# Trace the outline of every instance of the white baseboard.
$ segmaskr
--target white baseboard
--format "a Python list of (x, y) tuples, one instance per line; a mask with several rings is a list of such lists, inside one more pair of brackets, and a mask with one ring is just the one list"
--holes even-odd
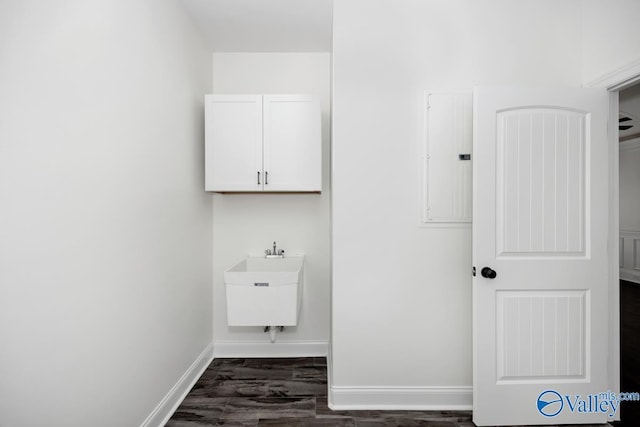
[[(326, 358), (327, 364), (327, 378), (328, 390), (331, 390), (333, 382), (333, 367), (332, 350), (332, 346), (329, 344)], [(330, 408), (333, 407), (333, 393), (329, 392), (327, 397), (328, 401), (328, 405)]]
[(637, 270), (621, 268), (620, 271), (620, 279), (638, 284), (640, 284), (640, 271)]
[(193, 386), (197, 381), (213, 359), (213, 346), (210, 342), (178, 381), (156, 407), (142, 424), (141, 427), (159, 427), (164, 426), (179, 406)]
[(330, 386), (329, 407), (334, 410), (472, 410), (472, 386), (446, 387), (358, 387)]
[(214, 357), (219, 358), (242, 357), (253, 357), (257, 358), (266, 357), (323, 357), (327, 355), (328, 351), (328, 341), (278, 341), (271, 343), (268, 339), (265, 341), (214, 341)]

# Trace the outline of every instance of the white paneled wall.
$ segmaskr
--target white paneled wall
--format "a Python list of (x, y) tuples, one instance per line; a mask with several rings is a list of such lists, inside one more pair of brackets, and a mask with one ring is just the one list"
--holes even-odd
[(640, 283), (640, 140), (636, 139), (620, 144), (619, 170), (620, 174), (619, 184), (620, 188), (620, 233), (619, 237), (620, 253), (620, 279)]
[(640, 231), (629, 231), (621, 230), (619, 239), (620, 243), (620, 278), (624, 280), (635, 282), (640, 284)]

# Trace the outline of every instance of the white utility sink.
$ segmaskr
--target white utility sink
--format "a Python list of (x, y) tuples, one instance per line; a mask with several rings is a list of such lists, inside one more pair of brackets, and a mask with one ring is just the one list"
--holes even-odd
[(228, 326), (296, 326), (301, 305), (304, 257), (270, 258), (256, 258), (250, 257), (242, 260), (224, 272), (224, 279), (226, 291), (227, 311)]

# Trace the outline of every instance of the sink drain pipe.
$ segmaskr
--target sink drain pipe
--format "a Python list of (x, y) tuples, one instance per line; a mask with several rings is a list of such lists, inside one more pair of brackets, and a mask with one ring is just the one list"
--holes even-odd
[(264, 329), (264, 333), (269, 332), (270, 334), (270, 339), (271, 343), (275, 343), (276, 338), (276, 334), (278, 331), (282, 332), (286, 328), (283, 326), (265, 326)]

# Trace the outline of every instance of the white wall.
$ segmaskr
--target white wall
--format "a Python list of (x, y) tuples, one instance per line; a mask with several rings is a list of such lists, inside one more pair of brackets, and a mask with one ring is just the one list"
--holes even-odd
[(332, 350), (333, 354), (332, 397), (335, 405), (433, 405), (471, 404), (471, 230), (419, 228), (420, 148), (423, 135), (423, 96), (425, 89), (470, 88), (475, 85), (579, 85), (581, 81), (581, 1), (529, 0), (442, 1), (434, 0), (341, 0), (334, 3), (333, 208)]
[(172, 0), (57, 0), (53, 1), (5, 0), (0, 3), (0, 233), (0, 425), (4, 427), (61, 426), (139, 426), (209, 344), (212, 336), (211, 319), (211, 199), (203, 190), (203, 94), (210, 90), (210, 54), (201, 44), (179, 2)]
[(635, 68), (640, 67), (640, 26), (637, 21), (640, 16), (640, 3), (636, 0), (583, 0), (583, 14), (582, 35), (583, 39), (582, 64), (583, 82), (589, 82), (617, 69), (635, 63)]
[(620, 150), (620, 161), (619, 165), (620, 179), (620, 230), (640, 232), (640, 140), (636, 139), (628, 141), (621, 145)]
[[(303, 349), (307, 343), (316, 348), (326, 347), (329, 336), (330, 272), (330, 180), (329, 172), (330, 142), (330, 53), (214, 53), (213, 58), (213, 92), (219, 94), (304, 93), (314, 94), (320, 99), (322, 108), (323, 190), (321, 194), (214, 194), (213, 222), (214, 226), (214, 352), (218, 356), (260, 354), (265, 351), (288, 355), (293, 348)], [(227, 327), (223, 271), (247, 255), (263, 256), (274, 240), (288, 254), (305, 253), (305, 278), (303, 303), (298, 326), (288, 328), (277, 336), (276, 345), (270, 345), (269, 337), (261, 328)], [(281, 343), (290, 344), (285, 349)]]
[(619, 169), (620, 221), (620, 279), (640, 283), (640, 255), (637, 250), (640, 244), (640, 139), (633, 139), (620, 144)]
[[(620, 230), (635, 231), (640, 232), (640, 139), (634, 139), (625, 142), (620, 145), (620, 158), (619, 169), (620, 179), (619, 183), (620, 187)], [(620, 92), (619, 99), (619, 110), (640, 119), (640, 84), (632, 87)], [(634, 132), (637, 133), (638, 129), (633, 128)]]

